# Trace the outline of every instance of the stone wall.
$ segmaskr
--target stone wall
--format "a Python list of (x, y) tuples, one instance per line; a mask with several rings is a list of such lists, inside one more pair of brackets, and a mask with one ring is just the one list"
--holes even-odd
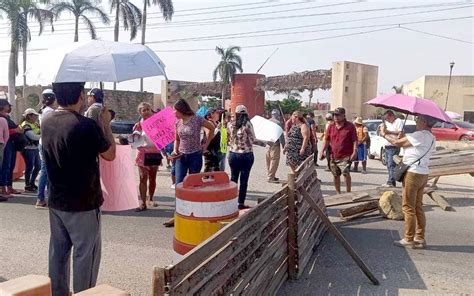
[[(125, 120), (131, 120), (133, 121), (138, 120), (139, 116), (137, 110), (138, 105), (142, 102), (149, 102), (155, 109), (163, 106), (154, 106), (154, 94), (146, 92), (117, 91), (109, 90), (104, 90), (105, 99), (105, 103), (108, 108), (114, 110), (116, 113), (116, 119)], [(26, 108), (33, 108), (37, 110), (40, 108), (41, 102), (35, 105), (31, 104), (33, 100), (29, 99), (24, 99), (21, 94), (18, 94), (16, 102), (18, 115), (22, 114)], [(40, 98), (43, 90), (48, 87), (36, 86), (30, 86), (25, 89), (25, 97), (27, 98), (36, 95)], [(90, 89), (86, 89), (87, 92)]]

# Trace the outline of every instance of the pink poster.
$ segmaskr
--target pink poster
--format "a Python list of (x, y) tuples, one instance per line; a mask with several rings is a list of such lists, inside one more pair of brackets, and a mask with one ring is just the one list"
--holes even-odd
[(166, 146), (175, 140), (175, 126), (177, 119), (175, 116), (174, 111), (172, 107), (167, 107), (154, 115), (142, 123), (141, 125), (145, 133), (151, 140), (160, 151)]
[(128, 145), (116, 145), (116, 157), (114, 161), (107, 161), (100, 159), (101, 184), (103, 193), (104, 202), (100, 210), (107, 211), (121, 211), (133, 209), (139, 206), (137, 189), (138, 190), (135, 174), (135, 167), (132, 158), (132, 148)]

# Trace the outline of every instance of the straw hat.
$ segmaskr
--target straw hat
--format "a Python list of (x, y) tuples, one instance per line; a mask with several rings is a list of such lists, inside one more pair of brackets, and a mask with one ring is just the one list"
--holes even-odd
[(358, 116), (358, 118), (357, 116), (353, 123), (356, 124), (363, 125), (363, 121), (362, 117)]

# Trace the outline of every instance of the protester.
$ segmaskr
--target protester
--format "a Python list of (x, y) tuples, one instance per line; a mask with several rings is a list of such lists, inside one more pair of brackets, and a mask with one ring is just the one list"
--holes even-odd
[[(8, 115), (7, 111), (9, 107), (8, 101), (4, 99), (0, 99), (0, 177), (2, 174), (2, 168), (4, 152), (5, 146), (9, 139), (9, 132), (8, 123), (6, 119)], [(0, 194), (0, 202), (7, 201), (8, 197), (3, 194)]]
[(391, 133), (388, 133), (387, 126), (382, 126), (381, 131), (381, 136), (395, 146), (404, 148), (403, 163), (409, 167), (403, 180), (402, 203), (402, 209), (404, 214), (405, 228), (404, 238), (394, 242), (395, 245), (403, 247), (426, 248), (425, 236), (426, 220), (423, 208), (423, 201), (424, 189), (427, 184), (429, 173), (429, 164), (431, 155), (435, 151), (436, 143), (435, 136), (431, 133), (431, 129), (437, 121), (428, 116), (418, 116), (416, 120), (416, 132), (405, 136), (398, 134), (399, 139)]
[(252, 146), (256, 139), (252, 124), (251, 123), (246, 106), (242, 105), (238, 105), (235, 109), (235, 117), (227, 126), (228, 133), (229, 153), (229, 164), (231, 172), (231, 180), (236, 183), (239, 183), (238, 209), (245, 209), (250, 208), (245, 203), (250, 172), (254, 162), (254, 156)]
[(339, 106), (333, 113), (334, 124), (328, 126), (327, 135), (326, 133), (321, 160), (325, 157), (326, 150), (328, 143), (331, 147), (331, 172), (333, 172), (335, 189), (338, 194), (341, 194), (340, 178), (341, 174), (345, 176), (346, 191), (351, 192), (351, 177), (350, 172), (351, 162), (357, 157), (357, 136), (355, 127), (351, 122), (347, 121), (345, 109)]
[[(381, 185), (391, 187), (396, 187), (396, 181), (394, 177), (394, 171), (396, 164), (392, 157), (400, 154), (400, 148), (390, 143), (385, 146), (385, 160), (388, 173), (388, 179), (386, 183)], [(384, 114), (384, 121), (381, 125), (386, 127), (386, 133), (389, 135), (394, 135), (398, 136), (403, 130), (403, 121), (399, 118), (397, 118), (392, 110), (387, 110)]]
[[(266, 158), (268, 182), (273, 183), (278, 183), (280, 179), (275, 176), (279, 165), (280, 160), (281, 148), (285, 146), (285, 138), (283, 133), (277, 141), (268, 143), (267, 146)], [(271, 117), (269, 120), (278, 125), (283, 129), (283, 124), (281, 118), (280, 113), (277, 109), (273, 109), (271, 113)]]
[(84, 83), (53, 83), (53, 88), (59, 105), (59, 109), (43, 120), (41, 130), (44, 155), (50, 183), (49, 204), (50, 230), (51, 234), (49, 256), (49, 276), (51, 280), (53, 296), (59, 296), (70, 295), (69, 281), (71, 248), (75, 247), (72, 261), (73, 281), (73, 292), (77, 293), (95, 286), (99, 269), (101, 254), (101, 218), (100, 207), (103, 203), (98, 158), (110, 161), (114, 160), (116, 151), (115, 144), (110, 126), (111, 115), (106, 108), (100, 113), (101, 127), (95, 121), (78, 114), (85, 104), (84, 89)]
[[(157, 207), (158, 205), (153, 199), (156, 187), (156, 177), (158, 169), (162, 162), (162, 153), (156, 148), (154, 144), (144, 132), (141, 125), (144, 121), (151, 117), (154, 113), (152, 107), (149, 103), (143, 102), (138, 105), (138, 112), (142, 119), (137, 123), (135, 125), (133, 129), (135, 135), (142, 138), (143, 144), (137, 148), (136, 161), (139, 171), (139, 176), (140, 180), (139, 185), (139, 191), (140, 195), (139, 206), (135, 211), (139, 212), (147, 210), (147, 206)], [(148, 198), (147, 195), (147, 186), (148, 188)]]
[[(39, 145), (39, 149), (41, 165), (39, 176), (38, 192), (36, 205), (34, 206), (38, 209), (47, 208), (47, 203), (45, 197), (45, 191), (47, 186), (49, 191), (47, 171), (42, 149), (42, 140), (40, 137)], [(41, 127), (43, 119), (50, 115), (54, 110), (53, 108), (56, 100), (54, 92), (50, 89), (45, 89), (42, 93), (42, 106), (39, 111), (39, 122)]]
[(308, 157), (313, 153), (313, 149), (310, 142), (311, 132), (309, 127), (306, 123), (305, 119), (303, 115), (300, 111), (294, 111), (290, 119), (292, 121), (290, 130), (288, 132), (287, 140), (286, 144), (284, 148), (284, 153), (286, 153), (286, 162), (291, 169), (294, 174), (298, 166)]
[(210, 142), (208, 147), (208, 151), (204, 155), (204, 172), (220, 171), (220, 158), (221, 156), (220, 151), (221, 137), (220, 128), (218, 128), (219, 123), (220, 119), (220, 115), (222, 114), (221, 110), (213, 108), (210, 108), (207, 113), (205, 119), (212, 123), (215, 127), (215, 134), (213, 138)]
[(317, 162), (318, 158), (318, 149), (317, 142), (318, 144), (317, 135), (317, 125), (314, 119), (314, 112), (310, 111), (306, 116), (306, 121), (310, 129), (310, 141), (313, 149), (314, 159), (314, 163), (317, 168), (319, 166)]
[[(186, 101), (183, 99), (179, 99), (174, 105), (175, 116), (177, 117), (178, 121), (176, 124), (176, 138), (173, 152), (171, 156), (175, 161), (176, 184), (182, 183), (187, 173), (192, 174), (199, 173), (201, 170), (203, 162), (203, 153), (206, 153), (210, 142), (214, 136), (214, 125), (210, 122), (201, 117), (197, 116)], [(201, 144), (200, 134), (203, 127), (207, 131), (205, 144)], [(171, 227), (174, 226), (174, 219), (171, 219), (163, 224), (167, 227)]]
[(358, 167), (360, 161), (362, 164), (362, 169), (361, 174), (367, 174), (367, 143), (369, 138), (368, 129), (363, 122), (362, 117), (357, 117), (353, 122), (356, 128), (358, 146), (357, 147), (357, 156), (354, 162), (354, 167), (353, 171), (358, 173)]
[(27, 108), (23, 114), (24, 119), (20, 126), (24, 132), (27, 139), (27, 143), (22, 152), (23, 157), (25, 161), (25, 192), (35, 192), (39, 189), (35, 184), (36, 179), (40, 170), (41, 164), (39, 152), (39, 141), (41, 137), (40, 132), (40, 127), (38, 121), (39, 115), (33, 108)]
[[(325, 137), (327, 134), (328, 129), (330, 125), (334, 124), (333, 116), (331, 113), (327, 113), (325, 117), (326, 121), (326, 123), (323, 135), (322, 134), (322, 139), (324, 142)], [(331, 153), (331, 147), (330, 143), (326, 143), (327, 147), (325, 151), (324, 150), (326, 160), (327, 162), (327, 169), (326, 167), (325, 171), (330, 171), (330, 163), (331, 157), (330, 159)]]
[(27, 140), (23, 133), (22, 129), (11, 119), (10, 114), (12, 110), (10, 104), (8, 103), (6, 111), (6, 116), (4, 117), (7, 121), (9, 129), (9, 134), (10, 136), (5, 146), (4, 153), (2, 168), (0, 179), (0, 194), (5, 195), (10, 197), (13, 194), (21, 194), (21, 191), (13, 189), (13, 171), (16, 164), (17, 152), (21, 152), (26, 144)]
[(85, 116), (94, 120), (98, 123), (100, 123), (100, 114), (103, 107), (104, 99), (104, 95), (102, 90), (97, 88), (92, 88), (88, 93), (87, 104), (88, 108), (85, 113)]
[(167, 167), (169, 170), (171, 174), (172, 185), (170, 187), (171, 189), (175, 189), (176, 179), (176, 168), (175, 163), (176, 163), (175, 159), (173, 159), (172, 155), (174, 148), (174, 142), (171, 142), (171, 143), (167, 145), (163, 151), (165, 154), (168, 165)]

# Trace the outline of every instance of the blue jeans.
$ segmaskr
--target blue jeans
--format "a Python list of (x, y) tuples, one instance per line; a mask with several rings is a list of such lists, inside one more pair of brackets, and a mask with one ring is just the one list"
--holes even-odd
[(393, 156), (398, 155), (400, 151), (401, 150), (397, 147), (393, 146), (385, 146), (385, 159), (387, 167), (388, 173), (388, 177), (387, 184), (389, 185), (396, 186), (396, 181), (394, 175), (394, 170), (396, 166), (396, 164), (394, 160), (393, 161)]
[(198, 151), (193, 153), (188, 154), (184, 154), (176, 160), (175, 167), (176, 180), (176, 184), (183, 182), (184, 179), (187, 174), (192, 174), (199, 173), (201, 170), (203, 162), (202, 151)]
[(226, 153), (218, 152), (219, 159), (220, 165), (219, 163), (220, 171), (225, 171), (225, 167), (226, 159), (227, 154)]
[(39, 150), (40, 154), (41, 166), (39, 178), (38, 191), (38, 200), (43, 201), (45, 200), (45, 191), (47, 185), (49, 189), (49, 181), (47, 172), (46, 168), (46, 164), (44, 158), (42, 147), (40, 146)]
[(15, 167), (16, 163), (16, 151), (14, 150), (13, 143), (10, 139), (5, 145), (2, 169), (0, 173), (0, 186), (12, 186), (13, 180), (13, 171)]
[(39, 153), (39, 149), (24, 149), (22, 153), (23, 156), (25, 161), (25, 186), (31, 186), (35, 185), (35, 182), (40, 170), (41, 164)]
[(239, 193), (238, 203), (242, 205), (245, 203), (246, 196), (248, 185), (248, 181), (250, 174), (250, 172), (254, 162), (254, 156), (253, 152), (243, 153), (239, 153), (229, 152), (229, 164), (231, 172), (231, 181), (238, 183), (240, 176)]

